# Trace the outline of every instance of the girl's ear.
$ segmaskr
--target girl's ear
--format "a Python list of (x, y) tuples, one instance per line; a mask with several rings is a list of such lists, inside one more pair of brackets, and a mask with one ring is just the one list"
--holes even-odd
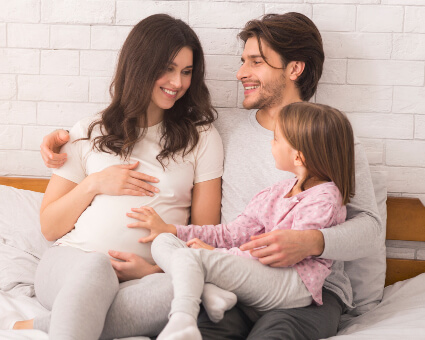
[(304, 166), (305, 160), (304, 156), (301, 151), (297, 151), (296, 156), (295, 154), (294, 165), (297, 166)]
[(305, 66), (305, 62), (299, 61), (293, 61), (289, 63), (289, 73), (290, 71), (289, 78), (290, 80), (295, 81), (300, 77), (304, 70)]

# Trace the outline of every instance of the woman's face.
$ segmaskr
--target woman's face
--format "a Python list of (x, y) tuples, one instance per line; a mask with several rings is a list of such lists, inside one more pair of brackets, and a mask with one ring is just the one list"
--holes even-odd
[(185, 94), (191, 83), (193, 64), (193, 51), (188, 47), (183, 47), (179, 52), (174, 59), (168, 66), (164, 74), (160, 78), (156, 80), (152, 93), (151, 104), (162, 110), (169, 109), (173, 106), (175, 102)]

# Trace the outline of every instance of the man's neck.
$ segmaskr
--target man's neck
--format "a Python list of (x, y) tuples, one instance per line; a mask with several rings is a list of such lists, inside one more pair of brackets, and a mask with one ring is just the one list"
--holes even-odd
[(256, 118), (259, 124), (266, 129), (270, 130), (274, 130), (275, 119), (283, 107), (292, 103), (296, 102), (300, 102), (302, 101), (298, 94), (293, 96), (289, 96), (285, 98), (281, 104), (272, 107), (262, 108), (257, 111)]

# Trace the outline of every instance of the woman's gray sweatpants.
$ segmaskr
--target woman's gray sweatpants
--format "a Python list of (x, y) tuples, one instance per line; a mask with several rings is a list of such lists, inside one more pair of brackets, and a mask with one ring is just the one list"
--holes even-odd
[(277, 309), (282, 309), (302, 307), (310, 305), (312, 301), (311, 295), (294, 268), (272, 268), (262, 264), (257, 260), (204, 249), (191, 249), (187, 247), (186, 243), (171, 234), (160, 234), (154, 241), (151, 249), (154, 260), (165, 272), (171, 274), (174, 290), (174, 295), (170, 315), (176, 312), (184, 312), (190, 314), (196, 319), (199, 312), (200, 299), (205, 282), (214, 284), (223, 289), (235, 293), (239, 302), (252, 307), (261, 312)]
[(52, 312), (34, 319), (34, 328), (49, 333), (49, 339), (71, 340), (109, 339), (141, 335), (154, 336), (158, 334), (166, 324), (173, 294), (169, 276), (165, 274), (153, 274), (139, 280), (128, 281), (119, 285), (117, 277), (108, 257), (102, 253), (86, 252), (69, 246), (55, 246), (46, 251), (37, 269), (35, 284), (36, 295), (41, 304)]

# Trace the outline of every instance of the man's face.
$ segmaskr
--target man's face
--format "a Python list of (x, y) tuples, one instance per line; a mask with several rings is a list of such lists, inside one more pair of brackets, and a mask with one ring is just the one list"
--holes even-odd
[[(244, 92), (245, 98), (243, 102), (244, 109), (259, 109), (268, 108), (280, 105), (283, 101), (285, 86), (285, 77), (281, 58), (278, 53), (271, 49), (262, 39), (261, 41), (263, 54), (268, 62), (267, 64), (261, 56), (258, 43), (257, 37), (252, 37), (247, 40), (241, 57), (242, 65), (237, 73), (237, 77), (242, 83), (244, 87)], [(277, 68), (270, 67), (271, 65)]]

